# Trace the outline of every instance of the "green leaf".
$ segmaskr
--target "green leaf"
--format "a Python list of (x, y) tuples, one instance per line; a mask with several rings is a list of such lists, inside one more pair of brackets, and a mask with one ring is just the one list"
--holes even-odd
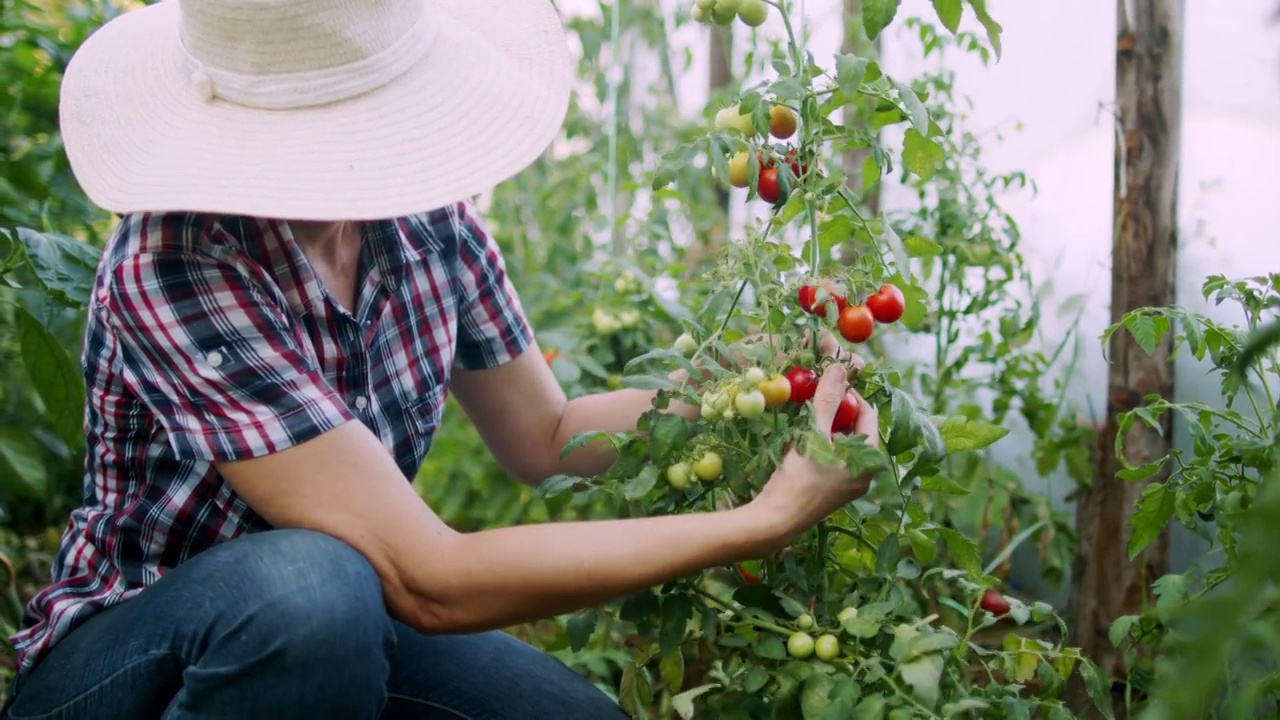
[(917, 698), (928, 707), (932, 708), (937, 704), (939, 697), (939, 687), (944, 663), (944, 659), (939, 655), (934, 654), (922, 656), (900, 664), (898, 669), (904, 680), (913, 690)]
[(850, 720), (884, 720), (885, 716), (885, 708), (887, 701), (883, 696), (873, 695), (862, 700), (854, 710)]
[(861, 170), (861, 174), (864, 190), (873, 187), (879, 180), (882, 173), (881, 167), (873, 154), (868, 154), (865, 158)]
[(929, 532), (936, 532), (943, 540), (952, 561), (956, 566), (975, 575), (981, 571), (981, 558), (979, 549), (974, 541), (959, 531), (952, 528), (938, 528)]
[(1155, 320), (1151, 315), (1143, 314), (1136, 314), (1126, 317), (1124, 323), (1140, 347), (1149, 355), (1153, 353), (1156, 345), (1160, 338)]
[(560, 455), (562, 459), (577, 450), (593, 442), (602, 441), (608, 442), (612, 445), (614, 436), (609, 433), (601, 431), (588, 431), (580, 434), (572, 438), (563, 448)]
[(660, 473), (658, 466), (649, 463), (641, 471), (624, 486), (624, 497), (629, 500), (635, 500), (643, 497), (649, 493), (655, 485)]
[(941, 23), (953, 34), (957, 32), (962, 15), (963, 7), (961, 0), (932, 0), (935, 11)]
[(580, 477), (560, 474), (550, 477), (537, 486), (535, 492), (539, 496), (547, 498), (553, 497), (560, 494), (565, 491), (569, 490), (579, 483), (585, 482), (585, 479)]
[(944, 151), (938, 144), (914, 128), (909, 128), (905, 135), (903, 153), (903, 161), (908, 169), (917, 175), (923, 180), (929, 180), (934, 176), (944, 160)]
[(596, 627), (598, 619), (598, 611), (590, 610), (572, 616), (567, 620), (566, 625), (571, 649), (574, 653), (579, 652), (586, 647)]
[(79, 449), (85, 445), (84, 417), (85, 405), (84, 382), (77, 364), (58, 340), (33, 316), (20, 306), (14, 311), (22, 359), (31, 383), (45, 407), (45, 412), (59, 436), (72, 448)]
[(664, 655), (659, 662), (659, 673), (665, 687), (672, 692), (678, 692), (683, 684), (685, 668), (683, 652), (679, 648)]
[(1128, 558), (1132, 560), (1160, 536), (1160, 534), (1172, 517), (1176, 506), (1176, 493), (1171, 491), (1165, 483), (1152, 483), (1144, 488), (1135, 511), (1130, 518), (1130, 524), (1133, 529), (1127, 549)]
[(685, 594), (669, 594), (662, 599), (661, 626), (659, 637), (661, 652), (665, 654), (671, 652), (680, 646), (686, 633), (689, 621), (693, 613), (693, 606), (691, 600)]
[(910, 86), (895, 80), (894, 85), (905, 107), (914, 128), (927, 138), (930, 125), (930, 119), (926, 108)]
[(755, 644), (755, 653), (761, 658), (777, 660), (785, 660), (788, 656), (786, 649), (782, 641), (776, 636), (769, 634), (760, 637)]
[(638, 375), (632, 375), (630, 376), (625, 376), (622, 380), (624, 386), (635, 389), (648, 390), (662, 390), (677, 387), (677, 383), (668, 376)]
[(692, 720), (695, 716), (695, 711), (694, 700), (706, 693), (721, 686), (716, 683), (711, 683), (692, 688), (677, 695), (672, 698), (672, 707), (680, 716), (684, 720)]
[(17, 232), (18, 240), (23, 247), (30, 266), (39, 283), (48, 295), (63, 305), (77, 309), (87, 307), (95, 278), (100, 251), (94, 247), (65, 236), (51, 233), (41, 233), (25, 228), (19, 228)]
[(942, 710), (942, 716), (947, 718), (954, 717), (973, 710), (982, 710), (989, 709), (990, 705), (985, 701), (975, 698), (963, 698), (943, 705)]
[(1009, 429), (982, 421), (971, 420), (962, 416), (953, 416), (947, 418), (938, 428), (948, 453), (951, 454), (982, 449), (988, 447), (1008, 434)]
[(1111, 700), (1111, 684), (1093, 663), (1086, 658), (1081, 658), (1080, 672), (1085, 681), (1086, 689), (1096, 708), (1109, 720), (1114, 720), (1114, 712)]
[(883, 627), (893, 610), (893, 605), (887, 602), (870, 603), (858, 609), (857, 616), (843, 623), (843, 628), (845, 632), (854, 637), (864, 639), (871, 638), (877, 635)]
[(942, 247), (932, 240), (917, 234), (909, 234), (904, 240), (904, 246), (907, 252), (911, 257), (922, 258), (933, 257), (939, 255), (942, 251)]
[(1126, 615), (1118, 618), (1111, 624), (1108, 633), (1108, 638), (1113, 646), (1119, 648), (1124, 641), (1130, 634), (1133, 627), (1140, 619), (1138, 615)]
[(819, 720), (826, 716), (832, 704), (830, 696), (835, 684), (831, 676), (823, 674), (816, 674), (809, 677), (804, 683), (800, 695), (800, 706), (804, 720)]
[(922, 479), (920, 488), (924, 492), (928, 492), (959, 495), (968, 495), (972, 490), (961, 485), (952, 478), (942, 475), (933, 475)]
[(8, 472), (0, 472), (0, 482), (4, 483), (7, 490), (34, 500), (44, 500), (47, 482), (47, 471), (41, 455), (40, 447), (33, 435), (26, 429), (15, 427), (2, 427), (0, 431), (0, 471), (7, 465)]
[(899, 7), (900, 0), (862, 0), (863, 23), (868, 39), (874, 40), (892, 21)]
[(652, 189), (659, 190), (671, 184), (675, 179), (679, 172), (687, 166), (697, 152), (697, 146), (691, 143), (680, 145), (667, 152), (661, 159), (652, 181)]
[(869, 59), (849, 54), (837, 55), (835, 59), (837, 75), (837, 84), (841, 92), (852, 98), (858, 95), (861, 86), (865, 79)]
[(948, 650), (957, 646), (960, 641), (960, 637), (948, 632), (935, 632), (916, 636), (908, 644), (904, 659), (910, 660), (921, 655)]
[(973, 9), (976, 16), (985, 29), (997, 59), (1001, 58), (1002, 52), (1001, 33), (1004, 28), (991, 17), (986, 8), (986, 0), (969, 0), (969, 4)]
[(901, 556), (901, 548), (899, 535), (888, 535), (881, 543), (876, 554), (876, 572), (884, 577), (894, 574)]
[(1123, 480), (1131, 482), (1144, 480), (1156, 474), (1164, 466), (1164, 459), (1159, 461), (1150, 463), (1137, 467), (1126, 468), (1121, 470), (1116, 473), (1116, 477)]
[(672, 457), (683, 448), (688, 439), (690, 428), (689, 423), (681, 416), (671, 413), (660, 413), (653, 420), (649, 436), (651, 458), (655, 463), (664, 464), (669, 464)]

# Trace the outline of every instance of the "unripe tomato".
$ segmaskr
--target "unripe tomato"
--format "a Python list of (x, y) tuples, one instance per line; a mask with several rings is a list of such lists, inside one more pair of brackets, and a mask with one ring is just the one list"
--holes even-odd
[(785, 105), (773, 105), (770, 109), (770, 133), (775, 137), (782, 140), (792, 137), (796, 133), (798, 119), (796, 113)]
[(723, 470), (723, 463), (721, 458), (715, 451), (707, 451), (693, 466), (693, 472), (700, 479), (704, 481), (712, 481), (720, 478)]
[(729, 3), (724, 0), (718, 0), (716, 6), (711, 12), (711, 17), (716, 24), (723, 26), (727, 26), (731, 25), (737, 14), (737, 3), (733, 2), (731, 8)]
[(690, 486), (690, 469), (688, 463), (682, 461), (669, 466), (666, 471), (666, 478), (669, 484), (674, 488), (678, 490), (684, 490)]
[(840, 611), (837, 617), (838, 622), (843, 626), (845, 624), (855, 619), (858, 615), (858, 611), (856, 607), (846, 607)]
[(892, 284), (884, 284), (877, 292), (867, 298), (866, 305), (876, 321), (887, 324), (895, 322), (901, 318), (904, 312), (905, 303), (904, 296), (901, 290)]
[(833, 422), (832, 433), (847, 434), (853, 427), (859, 414), (859, 406), (854, 395), (847, 391), (842, 398), (837, 408)]
[(809, 635), (802, 631), (798, 631), (790, 636), (787, 643), (787, 648), (789, 653), (793, 658), (800, 659), (804, 659), (813, 654), (815, 647), (814, 639)]
[(714, 392), (709, 392), (703, 395), (701, 402), (700, 414), (704, 418), (710, 420), (714, 420), (720, 417), (723, 409), (720, 405), (721, 394)]
[(593, 311), (592, 318), (593, 327), (599, 335), (609, 335), (617, 331), (620, 327), (618, 320), (612, 314), (598, 308)]
[(754, 136), (754, 125), (751, 116), (740, 114), (738, 106), (732, 106), (721, 109), (715, 116), (714, 123), (716, 128), (722, 130), (735, 131), (747, 136)]
[(742, 0), (741, 4), (738, 10), (738, 17), (747, 25), (751, 27), (758, 27), (764, 23), (768, 16), (768, 7), (763, 0)]
[(641, 318), (640, 311), (633, 309), (623, 310), (619, 315), (619, 322), (622, 328), (632, 328), (639, 324)]
[(799, 366), (794, 366), (787, 372), (786, 377), (790, 385), (790, 400), (795, 403), (801, 404), (813, 398), (818, 386), (818, 378), (814, 372)]
[(824, 288), (826, 292), (826, 298), (819, 304), (817, 299), (818, 291), (815, 286), (807, 285), (803, 286), (798, 290), (797, 297), (799, 304), (804, 311), (821, 317), (826, 317), (828, 302), (834, 302), (837, 308), (837, 312), (843, 312), (847, 306), (847, 298), (843, 295), (836, 293), (834, 283), (824, 282)]
[(760, 417), (764, 412), (766, 405), (765, 397), (761, 391), (757, 389), (739, 393), (735, 399), (734, 404), (737, 414), (748, 420)]
[(716, 3), (715, 0), (695, 0), (694, 2), (695, 6), (701, 8), (705, 10), (710, 10), (714, 8)]
[(606, 387), (612, 390), (617, 390), (623, 388), (623, 379), (621, 374), (613, 373), (606, 379)]
[(802, 630), (807, 630), (814, 627), (815, 621), (812, 615), (808, 613), (804, 613), (796, 618), (796, 626)]
[(838, 640), (833, 634), (823, 634), (816, 640), (815, 647), (816, 656), (823, 661), (830, 661), (836, 658), (840, 652), (840, 645)]
[(993, 589), (988, 589), (984, 592), (980, 602), (980, 607), (998, 617), (1003, 616), (1009, 612), (1011, 606), (1007, 599), (998, 592)]
[(760, 367), (750, 367), (744, 374), (744, 382), (749, 386), (755, 387), (768, 378), (766, 374)]
[(785, 376), (779, 375), (758, 384), (758, 388), (763, 394), (768, 408), (775, 408), (783, 405), (791, 398), (791, 384)]
[(701, 23), (707, 21), (709, 18), (710, 9), (705, 9), (696, 3), (692, 8), (690, 14), (693, 20)]
[(776, 204), (779, 200), (781, 196), (777, 175), (777, 170), (773, 168), (765, 168), (760, 171), (757, 186), (757, 191), (760, 198), (772, 204)]
[(844, 308), (840, 313), (837, 325), (842, 337), (849, 342), (856, 343), (864, 342), (871, 337), (874, 330), (874, 319), (871, 312), (865, 305), (854, 305)]
[(690, 334), (684, 333), (677, 338), (673, 346), (676, 351), (687, 357), (693, 354), (697, 348), (697, 342)]
[(750, 180), (750, 160), (749, 155), (745, 152), (739, 152), (732, 157), (729, 162), (729, 183), (733, 186), (739, 188), (744, 188), (748, 187)]

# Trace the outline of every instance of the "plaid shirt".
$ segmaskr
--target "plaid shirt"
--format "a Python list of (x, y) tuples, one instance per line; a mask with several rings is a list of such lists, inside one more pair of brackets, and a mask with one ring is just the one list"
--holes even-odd
[(356, 308), (348, 312), (326, 293), (283, 221), (184, 214), (143, 214), (124, 217), (102, 259), (88, 317), (83, 362), (88, 391), (86, 473), (83, 505), (72, 513), (53, 570), (54, 584), (32, 599), (14, 643), (20, 655), (19, 673), (28, 673), (53, 645), (97, 612), (133, 597), (180, 563), (217, 543), (268, 527), (220, 477), (213, 463), (272, 454), (313, 438), (345, 422), (358, 419), (378, 435), (407, 478), (415, 476), (441, 420), (451, 368), (478, 369), (504, 364), (530, 346), (531, 332), (498, 250), (472, 205), (466, 203), (420, 215), (365, 224)]

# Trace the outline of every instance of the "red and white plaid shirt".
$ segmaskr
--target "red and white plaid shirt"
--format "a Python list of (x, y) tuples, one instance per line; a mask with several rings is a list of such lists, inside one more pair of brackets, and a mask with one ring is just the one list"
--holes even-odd
[(440, 424), (451, 368), (479, 369), (504, 364), (531, 345), (531, 331), (498, 249), (471, 203), (464, 203), (420, 215), (365, 224), (356, 308), (344, 309), (327, 294), (282, 221), (186, 214), (138, 214), (125, 217), (104, 253), (91, 301), (83, 360), (88, 392), (85, 503), (72, 513), (53, 570), (54, 584), (32, 599), (14, 643), (19, 653), (19, 674), (28, 673), (52, 646), (97, 612), (131, 598), (182, 562), (217, 543), (268, 527), (220, 477), (212, 463), (266, 455), (303, 443), (353, 418), (378, 435), (407, 478), (414, 477)]

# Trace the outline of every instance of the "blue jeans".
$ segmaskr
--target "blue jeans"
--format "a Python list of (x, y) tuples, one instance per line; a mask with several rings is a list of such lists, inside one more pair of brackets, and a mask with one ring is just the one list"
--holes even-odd
[(125, 720), (217, 718), (230, 720), (341, 719), (395, 720), (529, 718), (601, 720), (626, 717), (604, 692), (550, 656), (504, 633), (427, 636), (388, 616), (377, 575), (365, 558), (340, 540), (311, 531), (281, 530), (248, 535), (221, 544), (186, 561), (131, 600), (97, 614), (61, 641), (15, 689), (6, 720)]

